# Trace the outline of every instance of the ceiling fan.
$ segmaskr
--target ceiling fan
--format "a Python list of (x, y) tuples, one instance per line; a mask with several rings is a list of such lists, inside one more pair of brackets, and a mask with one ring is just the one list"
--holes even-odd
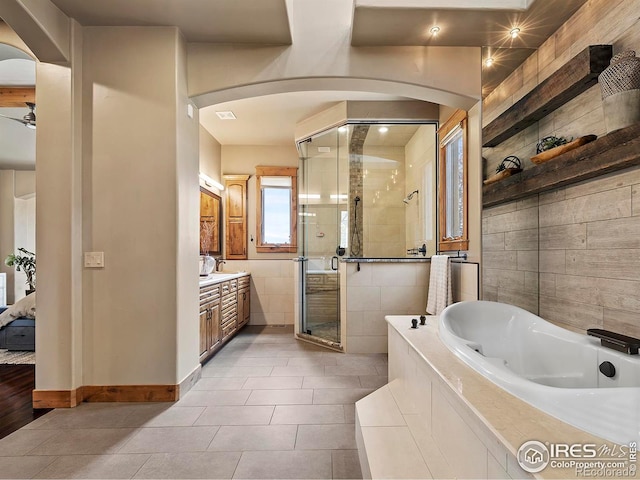
[(30, 110), (22, 119), (18, 118), (11, 117), (4, 115), (0, 114), (0, 117), (2, 117), (19, 122), (26, 126), (27, 128), (34, 129), (36, 128), (36, 116), (34, 111), (36, 106), (35, 103), (25, 102), (27, 106)]

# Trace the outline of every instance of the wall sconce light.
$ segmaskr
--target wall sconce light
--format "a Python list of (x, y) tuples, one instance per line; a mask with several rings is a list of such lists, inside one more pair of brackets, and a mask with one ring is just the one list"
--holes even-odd
[(199, 178), (203, 181), (206, 186), (210, 187), (214, 187), (221, 191), (224, 190), (224, 186), (207, 175), (200, 172), (199, 174)]

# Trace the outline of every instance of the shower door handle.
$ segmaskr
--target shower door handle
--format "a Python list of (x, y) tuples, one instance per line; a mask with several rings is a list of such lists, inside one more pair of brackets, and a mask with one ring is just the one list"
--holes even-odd
[[(333, 256), (331, 259), (331, 268), (333, 271), (337, 271), (338, 269), (338, 258), (337, 256)], [(334, 259), (335, 261), (335, 267), (334, 264)]]

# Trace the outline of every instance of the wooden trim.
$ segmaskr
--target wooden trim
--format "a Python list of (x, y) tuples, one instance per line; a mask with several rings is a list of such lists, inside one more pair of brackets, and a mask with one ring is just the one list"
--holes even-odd
[[(223, 204), (221, 196), (213, 192), (202, 186), (200, 186), (200, 192), (201, 192), (199, 209), (200, 227), (199, 244), (200, 254), (207, 254), (215, 256), (222, 255), (223, 247), (224, 231), (223, 224), (225, 223), (223, 219)], [(203, 220), (202, 215), (202, 195), (209, 196), (218, 201), (218, 206), (216, 214), (216, 220), (218, 224), (218, 232), (217, 239), (218, 249), (203, 253), (202, 244), (202, 237), (203, 233), (202, 228), (202, 224)]]
[(271, 166), (256, 166), (256, 176), (284, 176), (297, 177), (298, 167)]
[(599, 74), (608, 67), (612, 56), (612, 45), (591, 45), (583, 50), (495, 119), (482, 129), (483, 147), (493, 147), (508, 139), (543, 118), (597, 83)]
[(290, 246), (272, 245), (268, 245), (261, 246), (257, 246), (256, 249), (257, 253), (297, 253), (297, 246), (295, 245)]
[(459, 251), (468, 250), (469, 242), (468, 240), (459, 240), (441, 240), (439, 243), (439, 251)]
[(122, 386), (82, 386), (72, 390), (33, 390), (32, 397), (33, 408), (71, 408), (75, 407), (84, 401), (89, 402), (170, 402), (177, 401), (179, 396), (179, 385), (126, 385)]
[(463, 110), (456, 110), (447, 121), (446, 121), (437, 129), (437, 134), (441, 142), (443, 138), (445, 138), (447, 134), (462, 122), (467, 119), (467, 112)]
[(243, 175), (237, 174), (226, 174), (224, 175), (223, 176), (223, 180), (239, 180), (248, 181), (248, 180), (251, 176), (252, 175), (241, 174)]
[(35, 87), (0, 87), (0, 107), (16, 108), (27, 107), (26, 102), (35, 103)]
[(587, 144), (558, 156), (548, 162), (528, 168), (519, 174), (483, 187), (483, 206), (488, 207), (515, 200), (575, 183), (634, 166), (640, 165), (640, 123), (614, 131)]
[[(438, 168), (439, 172), (438, 177), (438, 220), (439, 230), (438, 251), (468, 250), (468, 165), (468, 119), (467, 112), (462, 110), (457, 110), (452, 115), (438, 130), (439, 144), (440, 144)], [(452, 239), (442, 237), (446, 231), (446, 171), (445, 164), (446, 160), (445, 149), (445, 145), (440, 142), (458, 125), (460, 125), (462, 130), (463, 150), (463, 231), (461, 237)]]
[[(257, 178), (256, 185), (256, 253), (297, 253), (297, 217), (298, 191), (297, 187), (298, 167), (282, 167), (256, 166), (256, 174)], [(290, 225), (291, 243), (279, 245), (277, 244), (268, 244), (262, 242), (262, 203), (261, 176), (282, 176), (291, 178), (291, 204)]]
[(71, 408), (76, 406), (82, 402), (82, 386), (77, 389), (69, 390), (33, 390), (32, 395), (32, 402), (33, 408)]
[(82, 387), (83, 391), (83, 400), (86, 402), (170, 402), (177, 401), (179, 396), (179, 385), (173, 385), (92, 385)]

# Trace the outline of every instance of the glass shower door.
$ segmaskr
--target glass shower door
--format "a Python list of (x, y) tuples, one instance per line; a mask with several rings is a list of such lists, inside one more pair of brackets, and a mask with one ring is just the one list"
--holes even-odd
[(348, 222), (347, 213), (348, 191), (348, 155), (345, 147), (348, 137), (346, 127), (330, 129), (299, 144), (301, 185), (299, 197), (299, 220), (301, 236), (301, 265), (300, 335), (307, 339), (335, 348), (341, 348), (340, 289), (339, 258), (347, 252)]

